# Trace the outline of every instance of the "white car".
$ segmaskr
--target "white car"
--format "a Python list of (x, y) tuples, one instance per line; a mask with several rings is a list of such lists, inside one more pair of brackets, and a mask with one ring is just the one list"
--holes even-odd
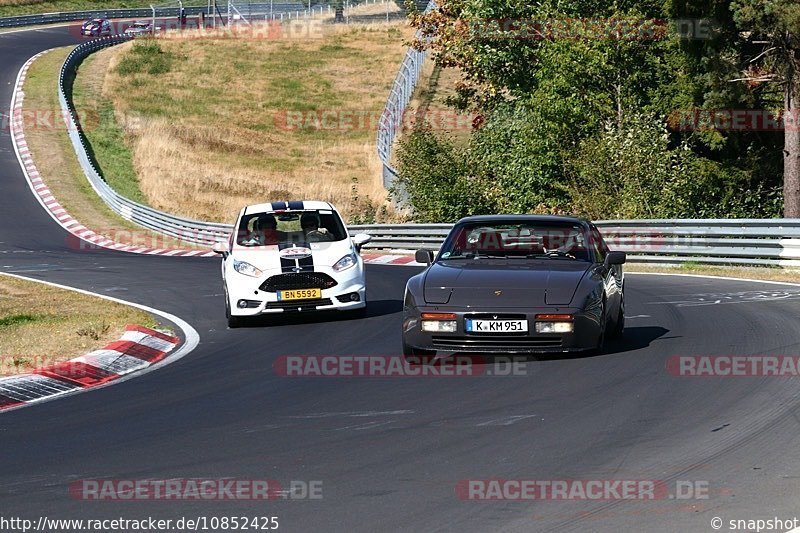
[(226, 312), (229, 327), (240, 327), (247, 318), (265, 314), (329, 310), (352, 311), (356, 314), (363, 314), (366, 309), (366, 295), (364, 265), (359, 253), (362, 246), (370, 240), (370, 235), (360, 234), (351, 237), (337, 210), (330, 203), (318, 201), (293, 201), (289, 202), (275, 202), (249, 206), (241, 211), (229, 242), (217, 243), (213, 250), (223, 256), (222, 273), (225, 288)]
[(151, 22), (147, 21), (135, 21), (131, 26), (125, 29), (124, 34), (129, 35), (138, 36), (150, 34), (161, 30), (161, 27), (155, 27), (155, 31)]

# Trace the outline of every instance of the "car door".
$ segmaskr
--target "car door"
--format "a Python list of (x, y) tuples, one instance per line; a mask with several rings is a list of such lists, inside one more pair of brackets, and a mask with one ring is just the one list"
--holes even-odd
[[(623, 274), (622, 265), (611, 265), (609, 268), (601, 267), (604, 278), (604, 283), (609, 315), (613, 317), (617, 315), (622, 300), (623, 282)], [(594, 224), (590, 224), (590, 230), (592, 247), (598, 261), (603, 263), (609, 251), (610, 251), (602, 236), (597, 228)]]

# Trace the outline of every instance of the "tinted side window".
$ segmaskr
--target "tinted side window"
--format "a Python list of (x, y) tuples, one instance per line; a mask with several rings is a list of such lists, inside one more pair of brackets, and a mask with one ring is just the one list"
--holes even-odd
[(598, 229), (593, 225), (591, 225), (591, 234), (592, 248), (596, 255), (599, 262), (603, 262), (609, 250)]

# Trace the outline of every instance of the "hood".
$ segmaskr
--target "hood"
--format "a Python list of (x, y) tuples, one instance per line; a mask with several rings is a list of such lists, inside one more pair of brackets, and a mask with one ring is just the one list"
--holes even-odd
[[(353, 250), (352, 241), (348, 238), (341, 241), (310, 243), (306, 246), (302, 243), (257, 247), (249, 247), (235, 246), (232, 255), (234, 259), (247, 262), (264, 271), (273, 274), (281, 271), (283, 266), (300, 266), (306, 268), (313, 266), (314, 271), (325, 267), (330, 268), (339, 260)], [(304, 249), (310, 253), (304, 253)]]
[(528, 261), (506, 260), (470, 261), (437, 262), (431, 266), (426, 275), (424, 286), (424, 297), (426, 302), (432, 304), (445, 304), (462, 307), (484, 307), (507, 308), (553, 305), (566, 306), (570, 304), (580, 282), (592, 265), (586, 262), (559, 260), (535, 260)]

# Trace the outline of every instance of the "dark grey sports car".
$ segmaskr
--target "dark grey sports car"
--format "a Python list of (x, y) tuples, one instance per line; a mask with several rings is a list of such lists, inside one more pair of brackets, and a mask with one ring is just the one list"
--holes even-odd
[(432, 250), (419, 250), (416, 257), (419, 262), (430, 263), (428, 268), (408, 281), (405, 293), (402, 338), (406, 357), (431, 356), (439, 352), (533, 353), (540, 352), (563, 352), (602, 349), (606, 335), (620, 335), (624, 327), (624, 281), (622, 264), (627, 260), (623, 252), (610, 251), (596, 227), (587, 220), (569, 217), (523, 215), (470, 216), (457, 222), (445, 241), (434, 261)]

